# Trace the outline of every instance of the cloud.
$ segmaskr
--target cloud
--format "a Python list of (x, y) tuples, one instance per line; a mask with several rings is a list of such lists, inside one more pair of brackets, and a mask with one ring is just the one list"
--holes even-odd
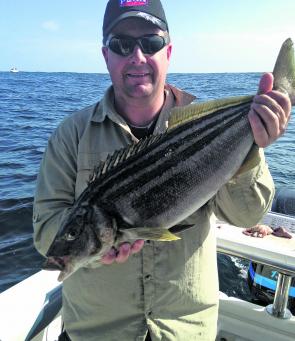
[(60, 27), (58, 23), (57, 22), (53, 20), (48, 20), (50, 21), (44, 21), (42, 24), (42, 28), (44, 28), (44, 29), (49, 31), (54, 32), (58, 31)]

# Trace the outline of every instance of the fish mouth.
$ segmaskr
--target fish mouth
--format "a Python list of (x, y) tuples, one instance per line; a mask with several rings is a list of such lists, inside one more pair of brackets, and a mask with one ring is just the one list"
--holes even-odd
[(72, 263), (71, 262), (71, 257), (69, 256), (65, 256), (61, 257), (48, 257), (44, 264), (42, 268), (45, 270), (52, 270), (52, 271), (56, 270), (60, 271), (60, 273), (58, 277), (58, 281), (61, 282), (67, 278), (74, 272), (74, 268)]
[(57, 270), (61, 271), (65, 270), (66, 266), (69, 261), (70, 256), (65, 256), (61, 257), (48, 257), (42, 267), (45, 270)]

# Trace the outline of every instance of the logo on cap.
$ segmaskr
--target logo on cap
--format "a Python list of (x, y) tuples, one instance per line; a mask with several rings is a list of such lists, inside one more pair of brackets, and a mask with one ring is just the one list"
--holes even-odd
[(144, 6), (148, 5), (148, 0), (120, 0), (120, 5), (121, 7), (136, 6)]

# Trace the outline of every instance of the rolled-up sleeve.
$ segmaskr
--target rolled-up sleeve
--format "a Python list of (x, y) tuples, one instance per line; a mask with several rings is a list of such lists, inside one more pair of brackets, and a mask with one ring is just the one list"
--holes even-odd
[(34, 201), (33, 216), (34, 238), (35, 245), (37, 249), (41, 254), (45, 255), (54, 239), (62, 221), (67, 214), (74, 201), (76, 174), (77, 145), (78, 135), (73, 124), (66, 124), (62, 123), (53, 134), (49, 140), (47, 147), (42, 160), (38, 177)]
[(209, 203), (215, 215), (220, 219), (234, 225), (244, 227), (249, 227), (257, 224), (266, 212), (270, 209), (274, 195), (274, 183), (265, 160), (263, 149), (254, 148), (251, 152), (251, 157), (244, 164), (239, 172), (224, 186), (220, 189), (214, 198)]

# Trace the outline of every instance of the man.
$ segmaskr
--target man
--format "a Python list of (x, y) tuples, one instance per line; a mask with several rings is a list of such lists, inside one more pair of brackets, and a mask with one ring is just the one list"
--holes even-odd
[[(251, 167), (246, 164), (236, 177), (220, 190), (214, 198), (186, 220), (195, 226), (181, 233), (181, 240), (169, 243), (136, 241), (133, 245), (123, 244), (117, 252), (111, 252), (104, 257), (105, 265), (98, 267), (94, 264), (88, 268), (82, 268), (63, 282), (63, 319), (68, 336), (72, 341), (123, 340), (168, 340), (172, 341), (195, 340), (215, 340), (218, 306), (218, 285), (214, 231), (210, 229), (209, 219), (213, 212), (221, 219), (240, 226), (250, 226), (256, 223), (269, 208), (274, 192), (273, 183), (264, 159), (262, 150), (254, 147), (249, 156)], [(165, 131), (171, 107), (189, 104), (195, 97), (164, 83), (172, 50), (165, 13), (159, 0), (139, 1), (127, 1), (109, 0), (104, 17), (102, 52), (113, 83), (99, 103), (72, 115), (61, 124), (50, 139), (41, 166), (35, 199), (34, 213), (35, 242), (39, 251), (45, 255), (59, 228), (60, 223), (85, 187), (93, 168), (110, 153), (150, 134), (157, 134)], [(260, 92), (269, 94), (255, 97), (249, 117), (257, 145), (263, 148), (278, 138), (284, 130), (290, 115), (290, 102), (287, 97), (272, 90), (272, 76), (268, 74), (261, 79)]]

